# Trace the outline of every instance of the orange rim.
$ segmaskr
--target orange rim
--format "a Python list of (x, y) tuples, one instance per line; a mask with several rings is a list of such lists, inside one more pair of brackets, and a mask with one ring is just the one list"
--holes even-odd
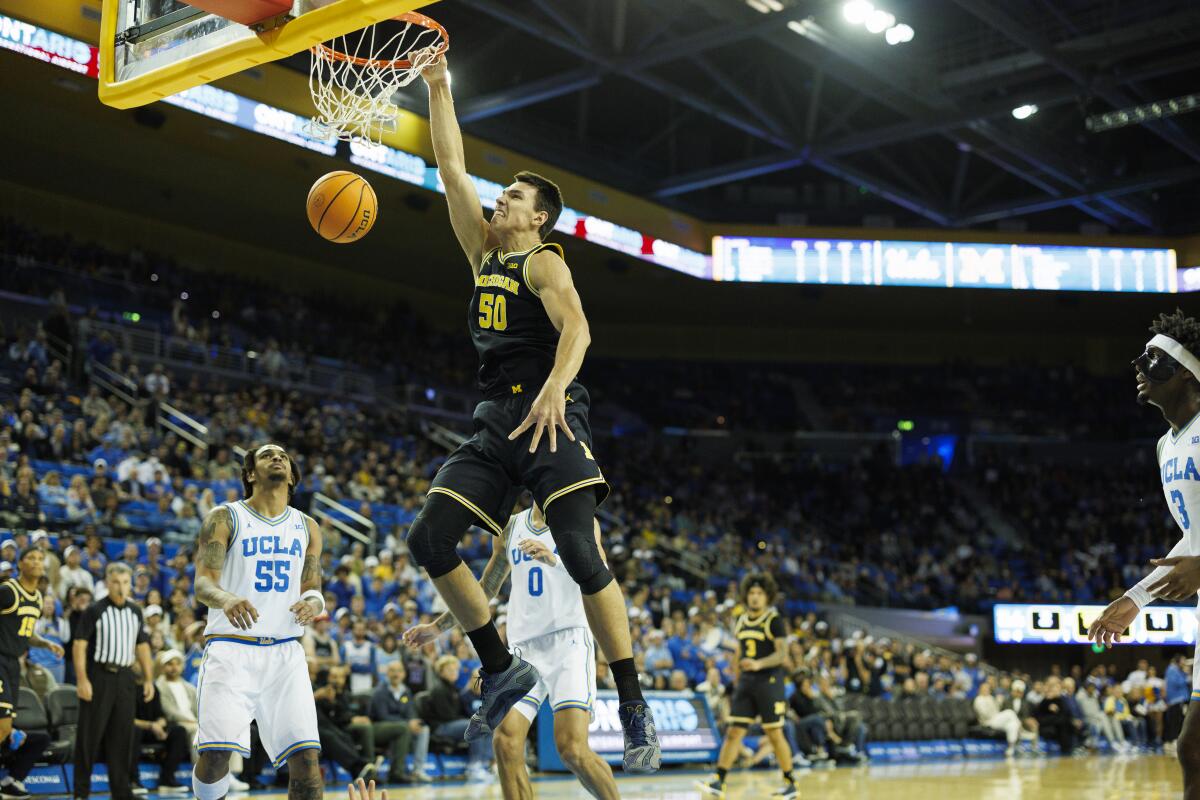
[[(322, 43), (312, 47), (311, 52), (327, 59), (351, 63), (357, 66), (369, 66), (378, 68), (409, 69), (414, 65), (407, 57), (393, 60), (364, 58), (343, 53)], [(407, 12), (393, 18), (394, 20), (417, 25), (436, 32), (440, 38), (435, 55), (440, 56), (448, 50), (449, 40), (448, 34), (443, 26), (432, 18), (417, 12)]]

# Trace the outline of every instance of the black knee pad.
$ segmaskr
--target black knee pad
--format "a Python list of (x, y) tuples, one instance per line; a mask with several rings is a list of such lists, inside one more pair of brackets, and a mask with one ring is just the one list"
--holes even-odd
[(425, 569), (431, 578), (438, 578), (456, 569), (462, 562), (456, 551), (457, 545), (474, 519), (474, 515), (454, 500), (439, 493), (429, 494), (426, 504), (408, 529), (406, 541), (415, 564)]
[(614, 579), (604, 562), (595, 543), (594, 532), (595, 495), (589, 487), (569, 493), (555, 500), (545, 512), (558, 550), (558, 554), (567, 570), (584, 595), (593, 595), (604, 589)]

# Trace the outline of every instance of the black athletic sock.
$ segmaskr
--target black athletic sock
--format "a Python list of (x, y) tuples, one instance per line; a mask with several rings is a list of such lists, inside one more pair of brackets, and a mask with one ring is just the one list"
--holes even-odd
[(725, 768), (718, 766), (716, 772), (719, 780), (722, 784), (725, 783), (728, 770)]
[(494, 674), (502, 672), (508, 668), (512, 660), (512, 656), (504, 646), (493, 623), (489, 621), (483, 626), (466, 634), (472, 643), (481, 661), (482, 670), (490, 674)]
[(630, 658), (610, 662), (609, 668), (617, 688), (620, 703), (633, 702), (644, 702), (644, 699), (634, 660), (631, 656)]
[(787, 768), (782, 770), (783, 777), (785, 784), (790, 785), (794, 785), (794, 779), (791, 772)]

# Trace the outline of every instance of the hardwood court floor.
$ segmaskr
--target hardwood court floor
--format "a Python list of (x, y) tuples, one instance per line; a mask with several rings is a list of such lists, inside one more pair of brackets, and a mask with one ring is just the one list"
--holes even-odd
[[(1182, 786), (1178, 763), (1173, 757), (1148, 755), (1124, 758), (1112, 756), (1101, 757), (1000, 760), (873, 766), (800, 772), (798, 783), (802, 800), (1050, 800), (1181, 800)], [(649, 778), (621, 778), (617, 783), (625, 800), (702, 800), (693, 783), (705, 774), (668, 770)], [(417, 788), (389, 788), (388, 800), (498, 800), (502, 796), (497, 786), (475, 786), (458, 783)], [(728, 800), (766, 800), (778, 785), (774, 772), (732, 773), (728, 785)], [(574, 780), (554, 777), (534, 781), (535, 796), (541, 800), (585, 800), (588, 796)], [(328, 786), (325, 795), (329, 800), (345, 799), (345, 789)], [(284, 795), (261, 795), (273, 798)]]

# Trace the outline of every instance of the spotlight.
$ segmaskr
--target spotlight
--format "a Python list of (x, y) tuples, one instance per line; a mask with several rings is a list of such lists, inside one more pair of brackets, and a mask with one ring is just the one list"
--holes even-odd
[(1019, 120), (1024, 120), (1036, 114), (1039, 110), (1037, 105), (1027, 104), (1015, 108), (1011, 111), (1013, 117)]
[(851, 0), (843, 5), (843, 15), (847, 22), (856, 25), (864, 24), (875, 9), (871, 3), (866, 0)]
[(866, 20), (865, 25), (868, 32), (876, 34), (882, 33), (888, 28), (894, 25), (896, 21), (894, 15), (880, 9), (875, 9), (869, 15)]
[(887, 29), (885, 33), (885, 41), (890, 45), (897, 45), (902, 43), (906, 43), (912, 40), (914, 36), (914, 30), (908, 25), (902, 23)]

